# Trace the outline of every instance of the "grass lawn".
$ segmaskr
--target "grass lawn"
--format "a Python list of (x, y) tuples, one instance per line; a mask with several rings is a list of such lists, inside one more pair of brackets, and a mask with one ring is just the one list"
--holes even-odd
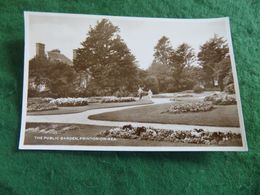
[[(43, 123), (27, 123), (26, 126), (27, 130), (29, 128), (41, 127), (39, 129), (54, 128), (54, 126), (57, 131), (63, 127), (74, 126), (80, 127), (77, 130), (67, 131), (63, 133), (55, 135), (56, 134), (49, 134), (37, 132), (25, 132), (25, 139), (24, 144), (27, 145), (69, 145), (92, 146), (154, 146), (158, 147), (169, 146), (191, 146), (200, 147), (206, 145), (201, 144), (197, 144), (177, 143), (165, 141), (153, 141), (149, 140), (129, 139), (123, 139), (115, 138), (112, 140), (79, 140), (81, 141), (75, 140), (61, 140), (61, 137), (76, 138), (83, 137), (92, 138), (96, 138), (97, 134), (104, 130), (110, 129), (114, 127), (99, 126), (89, 125), (59, 124)], [(43, 139), (39, 139), (40, 136)], [(211, 146), (206, 146), (209, 147)]]
[(102, 108), (118, 107), (127, 106), (138, 105), (151, 104), (152, 102), (153, 101), (146, 99), (144, 99), (140, 101), (128, 102), (109, 103), (90, 103), (89, 105), (83, 106), (64, 107), (59, 107), (58, 110), (39, 111), (37, 112), (27, 112), (27, 115), (49, 115), (64, 114), (77, 113), (93, 109)]
[(165, 112), (171, 103), (156, 105), (152, 105), (144, 106), (140, 108), (133, 108), (125, 110), (95, 115), (90, 116), (89, 119), (102, 120), (118, 121), (141, 122), (159, 123), (166, 124), (179, 124), (194, 125), (217, 126), (222, 127), (220, 126), (227, 127), (239, 127), (239, 121), (238, 116), (237, 105), (215, 106), (215, 109), (205, 112), (187, 113), (183, 113), (177, 114)]

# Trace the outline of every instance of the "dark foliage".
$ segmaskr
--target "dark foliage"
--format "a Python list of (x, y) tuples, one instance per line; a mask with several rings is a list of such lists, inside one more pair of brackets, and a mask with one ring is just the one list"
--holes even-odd
[(111, 95), (118, 91), (126, 91), (131, 92), (136, 90), (138, 84), (137, 73), (137, 68), (135, 58), (130, 51), (119, 34), (119, 28), (113, 25), (110, 21), (106, 19), (102, 19), (101, 21), (98, 21), (95, 27), (91, 27), (84, 42), (82, 42), (82, 48), (77, 48), (77, 56), (74, 62), (75, 68), (78, 71), (86, 71), (86, 70), (90, 73), (92, 78), (87, 89), (88, 93), (92, 95)]

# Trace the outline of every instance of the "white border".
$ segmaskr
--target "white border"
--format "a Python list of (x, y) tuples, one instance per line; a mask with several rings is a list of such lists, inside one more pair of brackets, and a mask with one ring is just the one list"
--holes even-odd
[[(26, 150), (62, 150), (93, 151), (129, 151), (148, 152), (153, 152), (187, 151), (248, 151), (248, 148), (246, 138), (242, 108), (239, 89), (236, 69), (231, 36), (229, 17), (209, 19), (194, 19), (197, 20), (221, 20), (225, 22), (228, 33), (227, 41), (228, 43), (231, 59), (233, 77), (234, 79), (237, 102), (239, 117), (242, 141), (243, 146), (239, 147), (231, 147), (227, 146), (223, 147), (213, 146), (185, 147), (187, 146), (177, 147), (178, 146), (169, 147), (153, 146), (155, 147), (121, 146), (86, 146), (64, 145), (24, 145), (25, 132), (27, 105), (28, 81), (28, 76), (29, 43), (29, 16), (33, 15), (50, 16), (59, 16), (66, 15), (72, 17), (80, 17), (85, 16), (99, 18), (97, 17), (119, 18), (123, 18), (127, 20), (134, 20), (138, 19), (149, 20), (173, 20), (169, 18), (158, 18), (136, 17), (128, 17), (100, 15), (73, 14), (55, 13), (33, 12), (29, 12), (25, 11), (24, 14), (25, 41), (24, 54), (24, 64), (23, 87), (23, 99), (22, 104), (21, 125), (20, 134), (19, 149)], [(195, 20), (193, 19), (177, 19), (180, 20)]]

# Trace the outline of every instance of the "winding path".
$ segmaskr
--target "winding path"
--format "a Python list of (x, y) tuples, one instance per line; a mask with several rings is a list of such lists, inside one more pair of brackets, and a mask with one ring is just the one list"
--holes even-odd
[[(217, 131), (224, 132), (230, 131), (236, 133), (240, 133), (240, 128), (230, 127), (223, 127), (201, 126), (190, 125), (170, 124), (148, 123), (135, 122), (119, 121), (111, 121), (95, 120), (89, 119), (89, 116), (104, 113), (116, 111), (123, 110), (131, 108), (147, 106), (152, 106), (150, 105), (136, 105), (132, 106), (129, 106), (109, 108), (102, 108), (89, 110), (78, 113), (69, 114), (47, 115), (42, 115), (26, 116), (26, 122), (35, 123), (60, 123), (83, 124), (90, 125), (109, 126), (113, 127), (118, 126), (128, 125), (130, 124), (135, 127), (141, 126), (161, 129), (178, 130), (192, 130), (195, 128), (201, 128), (206, 131), (215, 132)], [(153, 105), (163, 104), (171, 102), (169, 98), (153, 98)]]

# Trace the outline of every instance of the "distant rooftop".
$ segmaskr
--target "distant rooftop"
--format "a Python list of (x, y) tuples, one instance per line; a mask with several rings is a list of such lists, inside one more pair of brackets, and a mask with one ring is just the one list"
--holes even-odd
[(56, 61), (65, 63), (71, 66), (73, 66), (73, 64), (72, 60), (71, 60), (67, 57), (65, 55), (61, 54), (59, 49), (55, 49), (47, 52), (48, 54), (48, 56), (49, 60), (54, 62)]

